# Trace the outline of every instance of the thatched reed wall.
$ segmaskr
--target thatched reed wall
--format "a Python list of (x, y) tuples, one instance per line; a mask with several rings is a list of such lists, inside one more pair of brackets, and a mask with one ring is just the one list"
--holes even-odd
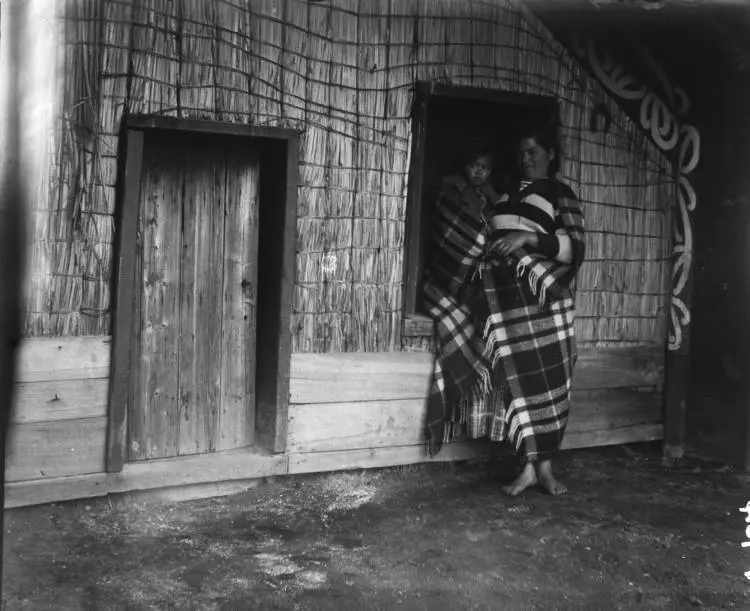
[(665, 338), (670, 273), (671, 195), (668, 162), (610, 101), (606, 101), (614, 121), (608, 134), (588, 130), (591, 109), (607, 97), (524, 6), (514, 0), (329, 0), (323, 3), (289, 0), (69, 0), (60, 32), (58, 125), (50, 157), (51, 191), (38, 193), (32, 264), (35, 280), (30, 290), (26, 335), (102, 335), (111, 333), (112, 248), (118, 132), (124, 113), (144, 113), (297, 128), (301, 132), (297, 275), (293, 321), (294, 351), (397, 350), (401, 348), (403, 266), (413, 84), (422, 79), (559, 97), (567, 155), (563, 175), (580, 194), (587, 218), (589, 258), (579, 280), (579, 336), (584, 342), (637, 344)]

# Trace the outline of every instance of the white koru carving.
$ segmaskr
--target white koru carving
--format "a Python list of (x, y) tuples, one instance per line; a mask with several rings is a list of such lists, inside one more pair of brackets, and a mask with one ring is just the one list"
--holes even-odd
[[(680, 145), (677, 164), (678, 212), (674, 218), (673, 283), (670, 311), (671, 326), (668, 341), (668, 349), (679, 350), (683, 341), (683, 330), (691, 322), (690, 310), (681, 297), (687, 283), (692, 266), (693, 238), (689, 212), (694, 211), (696, 204), (696, 194), (687, 176), (697, 168), (700, 157), (700, 135), (696, 127), (681, 122), (690, 107), (688, 96), (683, 89), (671, 86), (660, 67), (658, 71), (659, 80), (665, 89), (662, 97), (642, 84), (632, 75), (626, 72), (624, 66), (616, 62), (607, 50), (599, 52), (593, 40), (589, 40), (584, 44), (579, 43), (573, 46), (577, 54), (587, 60), (597, 78), (613, 94), (623, 99), (633, 101), (640, 100), (640, 124), (651, 136), (655, 144), (663, 151), (669, 151)], [(663, 97), (677, 105), (674, 113)], [(650, 63), (658, 64), (650, 57)], [(692, 0), (683, 0), (688, 3)]]

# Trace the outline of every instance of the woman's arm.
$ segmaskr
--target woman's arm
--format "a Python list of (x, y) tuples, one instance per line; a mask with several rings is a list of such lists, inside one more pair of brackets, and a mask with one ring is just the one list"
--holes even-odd
[(559, 245), (558, 253), (554, 258), (559, 262), (568, 265), (572, 263), (573, 257), (572, 240), (565, 231), (558, 231), (554, 237), (555, 237)]
[(559, 189), (558, 202), (555, 221), (556, 233), (560, 242), (560, 251), (557, 260), (567, 265), (571, 265), (577, 270), (583, 260), (585, 251), (584, 232), (584, 222), (582, 212), (576, 195), (568, 185), (558, 182)]
[(543, 233), (534, 233), (529, 239), (528, 244), (537, 250), (540, 254), (564, 264), (570, 264), (572, 261), (572, 242), (569, 236), (562, 230), (558, 230), (555, 235), (551, 235)]
[(569, 264), (573, 261), (572, 241), (568, 235), (561, 229), (554, 235), (539, 232), (523, 231), (514, 232), (503, 238), (498, 242), (499, 252), (506, 255), (511, 253), (517, 248), (525, 245), (530, 247), (541, 254), (550, 259), (554, 259), (563, 264)]

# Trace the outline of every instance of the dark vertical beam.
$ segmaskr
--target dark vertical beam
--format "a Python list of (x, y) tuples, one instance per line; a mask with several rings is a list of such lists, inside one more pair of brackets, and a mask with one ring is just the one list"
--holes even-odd
[(256, 439), (259, 446), (272, 453), (283, 453), (287, 446), (287, 438), (292, 340), (291, 324), (294, 293), (297, 222), (298, 155), (299, 139), (295, 137), (285, 140), (274, 140), (261, 145), (261, 162), (259, 202), (258, 280), (256, 386)]
[(137, 130), (127, 130), (124, 135), (125, 159), (124, 167), (120, 177), (118, 221), (117, 260), (115, 295), (114, 329), (109, 400), (106, 469), (110, 473), (122, 471), (126, 453), (126, 418), (130, 397), (131, 362), (132, 358), (130, 347), (133, 324), (134, 301), (137, 297), (136, 284), (136, 256), (140, 185), (143, 154), (144, 132)]
[[(750, 366), (750, 318), (747, 313), (750, 312), (750, 176), (744, 169), (750, 161), (750, 117), (745, 109), (750, 101), (750, 75), (745, 74), (744, 83), (738, 86), (734, 99), (737, 105), (731, 116), (730, 125), (739, 131), (734, 143), (739, 150), (730, 149), (737, 159), (736, 168), (737, 182), (736, 193), (740, 194), (739, 213), (740, 228), (738, 232), (740, 239), (734, 250), (739, 256), (740, 272), (737, 276), (742, 284), (740, 291), (741, 296), (739, 309), (742, 314), (731, 321), (741, 333), (740, 341), (745, 347), (742, 353), (742, 363), (744, 367)], [(750, 399), (750, 376), (746, 375), (742, 388), (745, 399), (741, 404), (741, 409), (744, 413), (745, 427), (741, 451), (742, 468), (750, 473)]]
[[(710, 156), (716, 168), (711, 182), (720, 182), (723, 188), (712, 200), (717, 203), (710, 212), (704, 210), (701, 225), (708, 225), (713, 219), (720, 219), (724, 223), (714, 222), (715, 229), (708, 234), (714, 241), (710, 246), (710, 254), (713, 271), (723, 265), (727, 270), (723, 276), (727, 283), (727, 290), (722, 292), (704, 307), (702, 333), (714, 337), (723, 331), (719, 341), (724, 353), (731, 353), (740, 365), (738, 380), (726, 372), (718, 382), (722, 387), (723, 409), (721, 420), (712, 422), (722, 442), (737, 442), (737, 446), (729, 445), (723, 449), (722, 458), (730, 458), (745, 471), (750, 473), (750, 375), (741, 373), (750, 367), (750, 245), (750, 175), (746, 169), (750, 160), (750, 115), (746, 112), (750, 101), (750, 71), (746, 69), (724, 70), (718, 85), (706, 91), (725, 90), (719, 106), (711, 95), (717, 122), (712, 128), (714, 150), (722, 152)], [(718, 359), (722, 354), (715, 351), (705, 350), (709, 355), (708, 359)], [(719, 311), (716, 306), (722, 298), (730, 303)]]
[[(690, 384), (690, 339), (688, 334), (679, 350), (668, 350), (665, 365), (665, 396), (663, 456), (669, 460), (677, 460), (683, 457), (684, 451), (686, 424), (686, 408), (687, 394)], [(692, 293), (692, 278), (689, 289)], [(683, 329), (683, 333), (687, 333), (687, 329)], [(684, 292), (688, 291), (687, 285)]]
[[(20, 132), (22, 119), (20, 93), (21, 36), (25, 26), (24, 1), (5, 1), (2, 6), (3, 34), (8, 37), (6, 61), (13, 65), (6, 66), (7, 81), (5, 91), (5, 110), (3, 136), (0, 145), (4, 147), (2, 174), (0, 181), (0, 275), (3, 285), (0, 295), (0, 441), (2, 448), (0, 459), (0, 471), (2, 478), (0, 489), (0, 508), (4, 509), (5, 465), (9, 424), (14, 401), (17, 353), (23, 332), (23, 281), (26, 268), (26, 233), (25, 210), (28, 205), (23, 177)], [(0, 514), (0, 552), (3, 548), (4, 515), (4, 510)], [(2, 596), (2, 560), (0, 556), (0, 601)]]
[(274, 452), (280, 453), (285, 451), (287, 446), (288, 413), (292, 344), (291, 321), (294, 296), (295, 272), (296, 268), (297, 200), (299, 177), (299, 140), (295, 138), (286, 142), (286, 188), (284, 205), (283, 238), (281, 257), (281, 274), (278, 349), (277, 390), (277, 406), (275, 412), (276, 419), (272, 446)]
[[(737, 244), (737, 251), (742, 254), (740, 258), (743, 269), (739, 277), (743, 285), (741, 291), (742, 298), (741, 303), (743, 312), (747, 312), (750, 305), (750, 257), (748, 257), (748, 246), (750, 246), (750, 210), (746, 205), (741, 208), (740, 216), (742, 227), (739, 233), (744, 239), (741, 244)], [(741, 458), (743, 470), (750, 473), (750, 400), (744, 403), (745, 429)], [(739, 331), (744, 335), (743, 339), (746, 343), (750, 337), (750, 322), (745, 315), (746, 320), (737, 320)], [(747, 356), (750, 351), (746, 348), (743, 355), (743, 363), (746, 368), (748, 364)], [(744, 387), (744, 393), (750, 391), (750, 383), (746, 380)], [(745, 183), (750, 187), (750, 180)]]
[[(665, 394), (663, 456), (666, 461), (679, 460), (683, 457), (686, 432), (687, 395), (690, 387), (691, 351), (691, 323), (681, 327), (682, 341), (674, 351), (668, 348), (665, 361)], [(682, 290), (677, 296), (691, 314), (694, 279), (694, 253), (690, 253), (692, 264), (689, 268), (686, 282)], [(688, 210), (686, 216), (689, 227), (680, 230), (689, 233), (694, 236), (694, 212)], [(675, 202), (673, 223), (680, 223), (682, 211), (679, 202)], [(676, 187), (675, 197), (680, 197)], [(678, 259), (675, 255), (673, 262)]]
[(406, 249), (404, 298), (405, 308), (405, 318), (417, 311), (421, 293), (422, 277), (424, 266), (423, 255), (425, 248), (423, 232), (423, 179), (429, 92), (430, 84), (420, 83), (417, 88), (412, 115), (413, 126), (412, 131), (412, 139), (411, 166), (409, 171), (406, 222), (406, 234), (408, 238)]

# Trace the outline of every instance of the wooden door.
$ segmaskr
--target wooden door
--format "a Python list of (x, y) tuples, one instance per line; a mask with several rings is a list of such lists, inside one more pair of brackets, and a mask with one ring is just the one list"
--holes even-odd
[(128, 423), (130, 461), (204, 453), (247, 446), (253, 443), (255, 402), (257, 239), (259, 160), (246, 139), (164, 132), (147, 134), (144, 145), (136, 267), (137, 284), (133, 334), (131, 340), (132, 368)]

